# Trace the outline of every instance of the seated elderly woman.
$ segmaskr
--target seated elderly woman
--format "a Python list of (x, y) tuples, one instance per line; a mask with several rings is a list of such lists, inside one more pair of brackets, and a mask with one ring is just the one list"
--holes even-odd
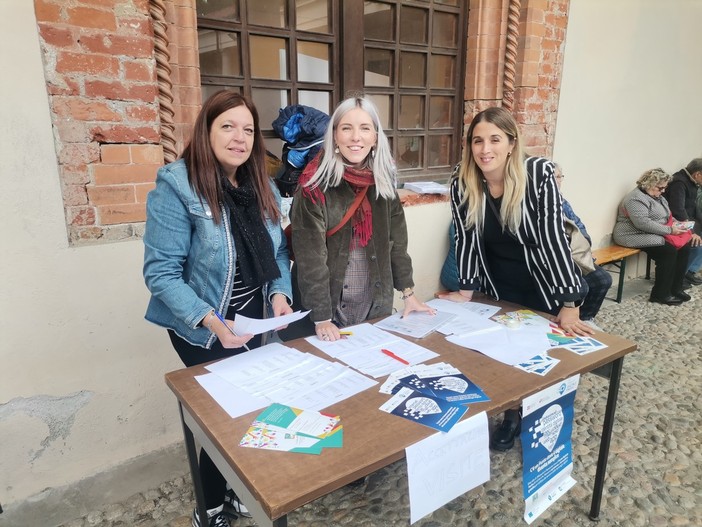
[(613, 239), (617, 244), (628, 247), (639, 248), (648, 254), (656, 263), (655, 281), (649, 301), (669, 305), (678, 305), (692, 298), (683, 291), (683, 280), (687, 267), (690, 246), (689, 241), (679, 248), (665, 239), (667, 235), (683, 235), (688, 231), (671, 223), (672, 214), (663, 193), (672, 177), (661, 169), (657, 168), (644, 172), (637, 182), (637, 187), (624, 197), (619, 207), (617, 221), (614, 228)]

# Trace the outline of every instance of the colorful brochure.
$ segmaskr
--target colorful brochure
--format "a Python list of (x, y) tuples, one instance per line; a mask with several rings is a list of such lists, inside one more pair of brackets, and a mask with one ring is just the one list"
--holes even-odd
[(541, 327), (548, 328), (550, 324), (549, 320), (528, 309), (523, 309), (515, 311), (509, 312), (499, 315), (495, 315), (491, 319), (512, 329), (516, 329), (522, 327)]
[(340, 417), (324, 414), (319, 412), (303, 410), (280, 404), (274, 403), (257, 416), (240, 443), (241, 447), (255, 448), (299, 453), (320, 454), (323, 448), (340, 448), (343, 443), (343, 429), (340, 423)]
[(609, 346), (591, 337), (576, 336), (568, 334), (560, 328), (552, 326), (547, 336), (553, 347), (559, 347), (564, 348), (572, 352), (582, 355), (603, 349)]

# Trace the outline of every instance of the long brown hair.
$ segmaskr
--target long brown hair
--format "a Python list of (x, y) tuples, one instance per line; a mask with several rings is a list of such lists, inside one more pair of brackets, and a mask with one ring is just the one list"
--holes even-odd
[(210, 141), (210, 132), (213, 121), (221, 114), (233, 108), (244, 105), (251, 113), (254, 121), (254, 138), (251, 156), (237, 169), (244, 175), (250, 177), (262, 215), (276, 221), (280, 220), (280, 214), (274, 194), (271, 188), (265, 162), (266, 153), (263, 138), (259, 124), (259, 116), (255, 106), (247, 97), (230, 90), (220, 90), (207, 99), (196, 118), (191, 139), (181, 155), (187, 166), (190, 185), (198, 196), (206, 201), (212, 212), (214, 221), (219, 224), (222, 220), (220, 205), (223, 201), (222, 178), (226, 177), (224, 170), (214, 154)]
[(500, 214), (506, 227), (512, 232), (516, 232), (521, 223), (522, 203), (526, 191), (527, 177), (522, 149), (521, 139), (517, 123), (511, 113), (502, 107), (490, 107), (477, 114), (471, 122), (467, 132), (467, 141), (459, 171), (459, 187), (463, 196), (463, 203), (470, 203), (466, 220), (466, 227), (476, 226), (481, 231), (483, 227), (483, 202), (484, 198), (483, 175), (473, 156), (472, 149), (473, 132), (477, 124), (484, 121), (493, 124), (505, 133), (509, 141), (514, 145), (505, 167), (504, 191)]

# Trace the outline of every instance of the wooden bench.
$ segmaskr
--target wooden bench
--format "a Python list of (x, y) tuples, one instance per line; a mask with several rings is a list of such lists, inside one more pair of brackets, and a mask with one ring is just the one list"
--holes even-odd
[(601, 266), (609, 264), (613, 265), (616, 269), (616, 271), (619, 275), (616, 298), (614, 299), (617, 303), (621, 302), (625, 277), (626, 263), (626, 258), (636, 255), (640, 253), (640, 249), (634, 248), (630, 248), (617, 245), (611, 245), (609, 246), (592, 250), (592, 255), (597, 265)]

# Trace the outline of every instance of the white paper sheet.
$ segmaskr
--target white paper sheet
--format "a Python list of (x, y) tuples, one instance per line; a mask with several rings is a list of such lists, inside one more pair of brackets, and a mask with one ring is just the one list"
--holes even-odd
[(459, 303), (443, 299), (430, 299), (426, 304), (440, 311), (446, 311), (460, 315), (467, 312), (486, 318), (490, 317), (500, 311), (501, 307), (472, 301), (468, 302)]
[(523, 327), (516, 330), (503, 327), (497, 330), (462, 336), (450, 336), (446, 337), (448, 341), (461, 346), (475, 350), (493, 359), (508, 365), (514, 365), (523, 362), (540, 353), (546, 353), (551, 346), (544, 330), (539, 327)]
[(481, 413), (457, 423), (448, 433), (437, 433), (408, 447), (406, 451), (410, 507), (410, 523), (414, 523), (457, 497), (489, 480), (490, 476), (490, 463), (488, 445), (488, 421), (486, 412)]
[(431, 315), (423, 312), (413, 312), (404, 317), (399, 313), (394, 314), (376, 323), (375, 326), (379, 328), (415, 338), (422, 338), (450, 320), (454, 319), (456, 314), (445, 311), (437, 311), (435, 315)]
[(297, 311), (290, 314), (272, 318), (260, 319), (251, 318), (238, 314), (235, 316), (233, 329), (239, 335), (253, 334), (254, 335), (261, 334), (292, 323), (305, 317), (310, 311)]
[(194, 377), (198, 382), (223, 409), (228, 413), (230, 417), (235, 418), (258, 409), (264, 408), (271, 403), (266, 397), (255, 397), (240, 389), (213, 373), (210, 373)]
[(390, 374), (408, 365), (382, 352), (384, 348), (410, 364), (417, 364), (438, 356), (435, 352), (378, 328), (368, 323), (364, 323), (343, 329), (353, 334), (345, 338), (332, 342), (324, 341), (315, 336), (309, 337), (306, 340), (322, 351), (361, 372), (376, 378)]

